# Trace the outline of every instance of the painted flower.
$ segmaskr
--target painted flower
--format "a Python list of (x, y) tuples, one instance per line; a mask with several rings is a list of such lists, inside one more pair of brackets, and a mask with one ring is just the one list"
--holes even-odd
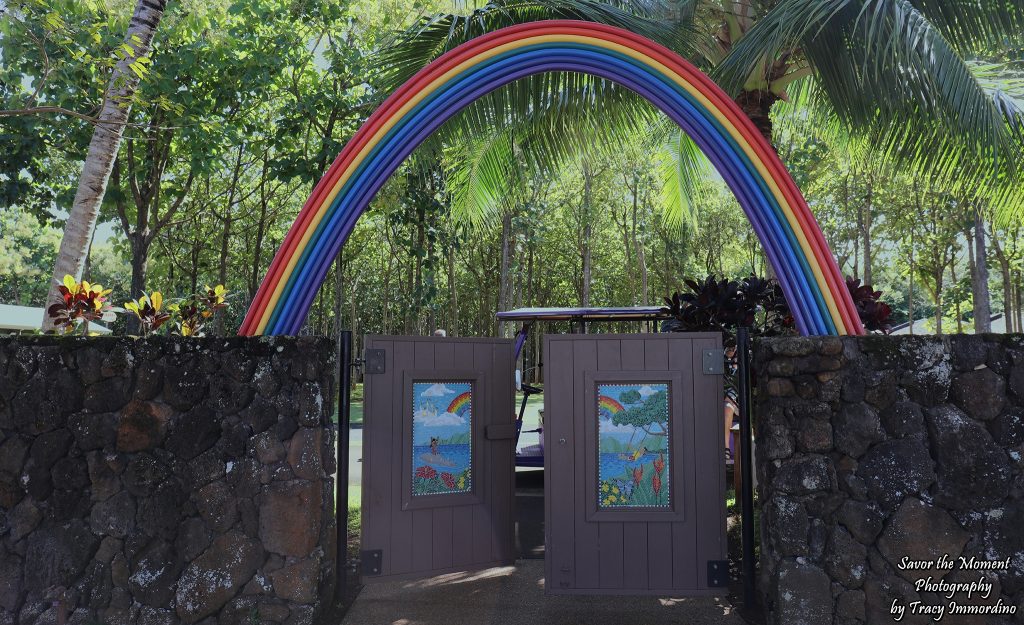
[(451, 473), (443, 472), (440, 477), (448, 489), (456, 489), (456, 482), (454, 477)]
[(457, 482), (457, 486), (459, 490), (464, 490), (466, 486), (466, 479), (464, 476), (460, 476)]
[(618, 486), (612, 486), (612, 490), (611, 488), (612, 493), (617, 495), (618, 494), (620, 493), (620, 490)]
[(654, 490), (655, 496), (659, 494), (661, 489), (662, 483), (660, 476), (656, 473), (652, 475), (651, 481), (653, 492)]
[(432, 479), (437, 476), (437, 471), (428, 465), (424, 465), (417, 468), (415, 475), (419, 478)]
[(643, 470), (642, 466), (633, 469), (632, 473), (634, 485), (638, 486), (643, 476)]
[(658, 475), (660, 475), (665, 467), (664, 454), (659, 454), (659, 457), (652, 463)]

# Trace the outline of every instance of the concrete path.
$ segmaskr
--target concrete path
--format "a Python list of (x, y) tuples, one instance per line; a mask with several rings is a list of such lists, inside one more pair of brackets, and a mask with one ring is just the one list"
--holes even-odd
[(396, 582), (373, 584), (364, 587), (344, 619), (341, 625), (696, 625), (743, 625), (743, 620), (724, 598), (711, 597), (683, 599), (618, 596), (548, 596), (544, 594), (543, 560), (522, 560), (514, 567), (494, 568), (474, 573), (457, 573), (411, 582)]

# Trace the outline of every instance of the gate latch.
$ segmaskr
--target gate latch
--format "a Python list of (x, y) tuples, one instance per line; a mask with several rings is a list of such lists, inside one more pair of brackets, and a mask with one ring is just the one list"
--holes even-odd
[(725, 353), (724, 349), (719, 348), (717, 349), (704, 349), (702, 362), (703, 373), (709, 375), (724, 375)]
[(365, 349), (363, 362), (364, 374), (381, 374), (385, 373), (385, 349), (369, 349)]

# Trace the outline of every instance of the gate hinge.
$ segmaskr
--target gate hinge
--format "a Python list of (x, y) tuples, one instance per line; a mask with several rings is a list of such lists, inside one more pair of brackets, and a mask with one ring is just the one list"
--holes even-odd
[(385, 349), (369, 349), (365, 349), (363, 363), (363, 374), (380, 374), (385, 373)]
[(707, 562), (707, 574), (708, 586), (713, 588), (720, 587), (727, 587), (729, 583), (728, 564), (728, 560), (711, 560)]
[(367, 550), (361, 551), (361, 560), (362, 574), (365, 576), (381, 575), (382, 557), (382, 550), (378, 549), (376, 550)]
[(724, 374), (725, 362), (725, 349), (717, 348), (719, 349), (703, 349), (703, 356), (702, 366), (704, 374), (713, 375), (720, 375)]

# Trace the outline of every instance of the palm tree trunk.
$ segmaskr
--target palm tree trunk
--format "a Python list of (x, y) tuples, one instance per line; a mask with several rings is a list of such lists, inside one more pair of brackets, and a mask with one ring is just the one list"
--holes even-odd
[[(133, 56), (121, 59), (114, 66), (95, 130), (91, 139), (73, 204), (67, 219), (44, 310), (60, 298), (58, 288), (66, 274), (81, 279), (88, 251), (96, 225), (99, 211), (122, 139), (124, 128), (128, 120), (132, 98), (141, 79), (129, 66), (138, 58), (149, 54), (153, 38), (166, 6), (167, 0), (138, 0), (123, 43), (133, 50)], [(44, 331), (53, 330), (53, 324), (44, 311), (42, 327)]]
[(753, 91), (742, 91), (735, 100), (741, 109), (751, 120), (759, 132), (772, 147), (778, 151), (773, 141), (773, 125), (770, 114), (773, 104), (779, 100), (778, 96), (770, 91), (760, 90)]

